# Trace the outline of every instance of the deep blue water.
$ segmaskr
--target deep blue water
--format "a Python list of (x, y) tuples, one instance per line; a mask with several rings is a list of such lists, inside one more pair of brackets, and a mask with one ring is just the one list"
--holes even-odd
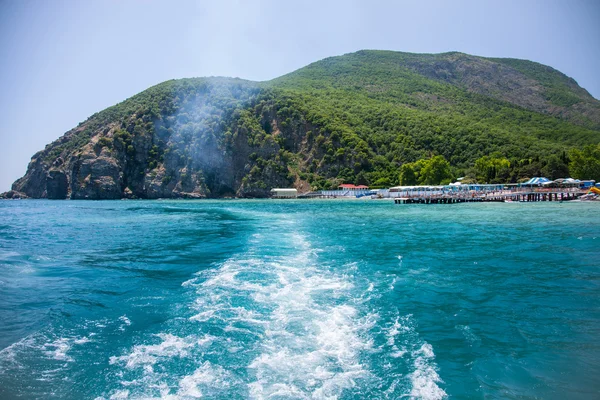
[(600, 203), (397, 205), (384, 201), (231, 201), (2, 201), (0, 209), (0, 398), (86, 399), (157, 398), (293, 398), (386, 399), (495, 398), (587, 399), (600, 396)]

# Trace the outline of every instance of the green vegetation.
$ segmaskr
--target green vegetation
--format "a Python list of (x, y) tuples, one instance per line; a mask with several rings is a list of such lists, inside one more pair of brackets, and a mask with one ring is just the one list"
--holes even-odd
[(570, 155), (570, 162), (569, 167), (574, 178), (583, 179), (592, 179), (597, 181), (595, 182), (600, 182), (600, 144), (596, 145), (597, 146), (591, 145), (585, 146), (582, 150), (576, 149), (571, 150)]
[[(554, 169), (555, 174), (565, 170), (546, 166), (571, 149), (600, 141), (600, 132), (559, 118), (525, 109), (505, 101), (467, 91), (455, 85), (428, 78), (417, 73), (406, 65), (431, 64), (444, 55), (419, 55), (389, 52), (362, 51), (324, 60), (268, 83), (271, 93), (264, 97), (278, 113), (285, 127), (309, 125), (321, 152), (314, 152), (318, 162), (311, 167), (311, 182), (315, 188), (324, 188), (335, 180), (354, 182), (358, 172), (365, 172), (367, 182), (373, 185), (384, 179), (393, 184), (415, 181), (409, 176), (402, 180), (401, 166), (438, 155), (450, 162), (450, 176), (476, 175), (477, 180), (491, 182), (514, 182), (542, 174), (542, 170)], [(550, 68), (548, 81), (555, 86), (558, 79), (570, 83), (570, 79)], [(565, 83), (561, 87), (566, 94), (571, 88)], [(540, 65), (522, 60), (523, 65)], [(487, 161), (475, 165), (484, 156)]]
[(414, 168), (412, 164), (408, 163), (407, 164), (403, 164), (400, 170), (399, 184), (403, 186), (412, 186), (417, 185), (417, 176)]
[(404, 164), (400, 169), (399, 184), (405, 186), (410, 186), (418, 184), (423, 185), (433, 185), (448, 184), (454, 179), (451, 171), (451, 167), (448, 161), (442, 156), (435, 156), (427, 160), (423, 159), (416, 161), (418, 162)]
[(498, 153), (491, 156), (484, 156), (476, 160), (474, 167), (477, 180), (482, 183), (496, 183), (509, 181), (510, 173), (510, 163), (508, 159), (502, 157)]
[(570, 177), (570, 171), (568, 165), (569, 160), (564, 152), (561, 157), (554, 155), (550, 155), (546, 160), (546, 165), (542, 169), (541, 175), (549, 178), (553, 180), (560, 178)]
[(450, 165), (444, 157), (440, 156), (436, 156), (423, 162), (423, 166), (420, 171), (419, 179), (420, 183), (427, 185), (449, 184), (452, 180), (452, 175), (450, 169)]
[[(446, 183), (459, 176), (482, 182), (516, 182), (536, 176), (588, 178), (598, 179), (598, 145), (600, 141), (600, 104), (569, 78), (549, 67), (523, 60), (481, 58), (458, 53), (432, 55), (376, 51), (361, 51), (356, 53), (325, 59), (269, 82), (258, 83), (226, 78), (198, 78), (167, 81), (94, 115), (45, 149), (41, 155), (48, 166), (58, 159), (68, 160), (82, 152), (91, 138), (100, 135), (95, 149), (107, 148), (119, 163), (123, 173), (123, 183), (139, 197), (145, 197), (145, 176), (155, 177), (162, 168), (160, 184), (174, 190), (192, 190), (195, 185), (211, 196), (263, 192), (276, 185), (291, 185), (297, 179), (308, 182), (313, 189), (335, 188), (342, 182), (378, 186)], [(510, 79), (510, 85), (535, 83), (540, 88), (538, 97), (527, 98), (533, 106), (521, 106), (501, 79)], [(502, 71), (496, 86), (486, 86), (490, 80), (482, 79), (497, 70)]]

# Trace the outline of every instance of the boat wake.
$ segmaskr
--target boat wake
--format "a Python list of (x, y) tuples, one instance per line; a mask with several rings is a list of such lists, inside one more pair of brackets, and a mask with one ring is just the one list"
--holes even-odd
[[(319, 249), (312, 245), (307, 235), (275, 226), (252, 235), (245, 250), (210, 269), (201, 271), (182, 284), (187, 302), (175, 306), (176, 312), (166, 325), (160, 325), (154, 333), (142, 330), (121, 350), (107, 356), (104, 380), (104, 391), (98, 399), (133, 399), (137, 398), (186, 399), (203, 397), (272, 399), (407, 398), (440, 399), (445, 398), (432, 346), (419, 337), (413, 316), (402, 314), (386, 301), (385, 294), (397, 290), (398, 276), (366, 276), (361, 273), (361, 262), (338, 261), (330, 255), (344, 249)], [(98, 343), (100, 332), (88, 334), (89, 338), (57, 338), (38, 347), (43, 355), (76, 369), (81, 355), (73, 351), (76, 347)], [(114, 335), (136, 328), (126, 315), (112, 322)], [(89, 327), (102, 329), (106, 323)], [(14, 350), (10, 357), (19, 358)]]
[[(111, 363), (142, 374), (141, 378), (123, 382), (124, 388), (112, 392), (110, 396), (179, 398), (232, 396), (258, 398), (331, 399), (369, 395), (382, 398), (403, 397), (437, 399), (445, 398), (445, 393), (438, 385), (441, 381), (436, 369), (432, 346), (418, 338), (410, 316), (398, 318), (385, 330), (376, 327), (382, 322), (378, 311), (369, 304), (370, 297), (377, 295), (373, 282), (356, 278), (357, 263), (334, 267), (321, 264), (319, 257), (320, 250), (311, 245), (307, 237), (297, 232), (275, 232), (256, 233), (251, 239), (247, 251), (229, 259), (214, 269), (202, 271), (182, 285), (195, 293), (186, 322), (187, 330), (196, 333), (184, 337), (165, 334), (158, 334), (159, 343), (136, 346), (127, 354), (111, 358)], [(193, 372), (174, 380), (161, 371), (172, 371), (174, 359), (197, 365), (192, 368)], [(375, 368), (377, 359), (388, 359), (385, 374)], [(392, 290), (394, 286), (386, 282), (379, 284), (383, 290)], [(399, 373), (396, 364), (406, 369)]]
[[(278, 244), (259, 234), (253, 237), (249, 251), (241, 256), (229, 259), (216, 270), (204, 271), (182, 285), (195, 291), (196, 296), (188, 322), (201, 334), (182, 337), (166, 334), (157, 335), (160, 343), (136, 346), (126, 355), (111, 357), (111, 365), (121, 365), (125, 370), (142, 372), (142, 379), (121, 382), (127, 387), (112, 392), (110, 396), (142, 397), (155, 396), (193, 397), (203, 395), (216, 396), (234, 392), (246, 398), (338, 398), (344, 390), (355, 387), (372, 376), (360, 356), (374, 347), (368, 332), (376, 321), (376, 315), (362, 312), (352, 301), (353, 284), (347, 276), (333, 273), (317, 266), (318, 253), (300, 234), (292, 233), (277, 237)], [(180, 378), (176, 387), (161, 373), (174, 358), (180, 359), (202, 357), (202, 363), (194, 373)]]

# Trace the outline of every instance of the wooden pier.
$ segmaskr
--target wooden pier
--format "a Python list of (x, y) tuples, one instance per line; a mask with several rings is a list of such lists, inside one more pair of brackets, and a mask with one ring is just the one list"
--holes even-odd
[(400, 197), (394, 199), (395, 204), (450, 204), (480, 202), (519, 202), (564, 201), (574, 200), (586, 193), (584, 192), (562, 191), (544, 192), (533, 191), (529, 192), (522, 192), (475, 194), (457, 194), (453, 193), (424, 195), (422, 194), (410, 197)]

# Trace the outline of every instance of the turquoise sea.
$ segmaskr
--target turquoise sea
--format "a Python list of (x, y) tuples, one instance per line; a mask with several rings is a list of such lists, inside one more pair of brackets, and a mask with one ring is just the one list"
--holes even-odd
[(600, 398), (600, 204), (580, 203), (397, 205), (387, 201), (277, 201), (273, 200), (175, 201), (30, 201), (0, 201), (0, 399), (251, 398), (258, 399), (587, 399)]

